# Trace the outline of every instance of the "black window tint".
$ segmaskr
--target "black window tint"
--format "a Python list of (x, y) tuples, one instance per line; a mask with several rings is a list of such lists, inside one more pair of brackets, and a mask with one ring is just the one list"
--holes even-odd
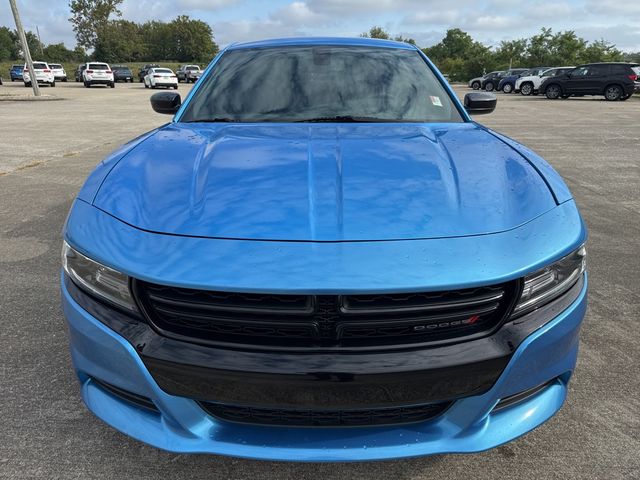
[(577, 68), (571, 72), (571, 76), (574, 77), (583, 77), (589, 74), (590, 70), (591, 67), (585, 66), (587, 67), (581, 67)]
[(592, 65), (589, 69), (589, 75), (592, 76), (601, 76), (608, 75), (609, 73), (609, 66), (607, 65)]
[(628, 74), (629, 67), (625, 65), (611, 65), (610, 68), (610, 73), (613, 75), (623, 75)]

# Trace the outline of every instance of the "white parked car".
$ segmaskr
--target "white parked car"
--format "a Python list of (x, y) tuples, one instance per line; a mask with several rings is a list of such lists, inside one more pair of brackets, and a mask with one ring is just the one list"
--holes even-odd
[[(53, 73), (49, 66), (46, 62), (36, 61), (33, 64), (34, 71), (36, 78), (38, 84), (48, 85), (55, 88), (55, 78)], [(25, 87), (31, 87), (31, 80), (27, 65), (25, 63), (23, 71), (23, 81)]]
[(144, 78), (144, 82), (145, 88), (150, 88), (154, 89), (160, 87), (172, 88), (177, 89), (178, 87), (178, 80), (176, 74), (171, 69), (159, 67), (150, 68)]
[(54, 75), (55, 82), (56, 81), (68, 82), (67, 81), (67, 75), (62, 65), (60, 64), (50, 63), (48, 64)]
[(570, 71), (576, 67), (566, 66), (564, 67), (556, 67), (548, 69), (538, 75), (525, 76), (518, 79), (515, 84), (515, 91), (520, 91), (521, 94), (526, 96), (531, 95), (537, 95), (539, 88), (543, 81), (552, 76), (562, 75)]
[(85, 69), (83, 70), (82, 74), (84, 85), (87, 88), (93, 85), (106, 85), (112, 88), (115, 87), (114, 75), (109, 65), (105, 63), (95, 62), (88, 62)]

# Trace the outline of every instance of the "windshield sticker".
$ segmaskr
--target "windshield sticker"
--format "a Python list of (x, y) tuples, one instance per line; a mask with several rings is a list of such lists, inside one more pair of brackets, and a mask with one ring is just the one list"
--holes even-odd
[(439, 97), (437, 96), (430, 96), (431, 103), (436, 106), (442, 107), (443, 106)]

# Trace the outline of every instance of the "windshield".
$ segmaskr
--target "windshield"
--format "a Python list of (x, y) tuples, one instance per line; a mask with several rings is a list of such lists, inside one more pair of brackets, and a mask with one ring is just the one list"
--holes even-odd
[(166, 73), (170, 74), (174, 73), (169, 69), (166, 69), (158, 68), (160, 69), (155, 69), (154, 68), (153, 73)]
[(557, 70), (556, 69), (551, 69), (546, 71), (541, 75), (542, 77), (555, 76), (557, 72)]
[[(33, 65), (34, 70), (41, 70), (48, 69), (48, 65), (46, 63), (42, 63), (34, 62)], [(27, 67), (25, 66), (24, 68), (26, 69)]]
[(89, 64), (88, 68), (94, 70), (109, 70), (109, 69), (108, 65), (104, 64)]
[(62, 65), (58, 64), (49, 64), (49, 67), (53, 69), (62, 69)]
[(197, 66), (188, 66), (187, 65), (186, 70), (193, 71), (197, 71), (201, 69)]
[(334, 121), (433, 122), (461, 122), (462, 118), (445, 90), (420, 54), (414, 50), (345, 46), (292, 46), (257, 49), (242, 49), (229, 51), (222, 56), (211, 73), (203, 81), (181, 117), (181, 121), (241, 121), (245, 122)]

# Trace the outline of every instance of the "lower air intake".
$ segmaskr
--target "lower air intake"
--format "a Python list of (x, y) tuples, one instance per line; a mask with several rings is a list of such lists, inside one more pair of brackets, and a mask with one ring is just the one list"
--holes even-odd
[(271, 425), (288, 427), (297, 426), (338, 427), (388, 425), (421, 422), (434, 418), (444, 412), (451, 402), (402, 407), (335, 410), (283, 409), (240, 406), (205, 402), (200, 402), (201, 407), (209, 414), (223, 420), (240, 423)]

